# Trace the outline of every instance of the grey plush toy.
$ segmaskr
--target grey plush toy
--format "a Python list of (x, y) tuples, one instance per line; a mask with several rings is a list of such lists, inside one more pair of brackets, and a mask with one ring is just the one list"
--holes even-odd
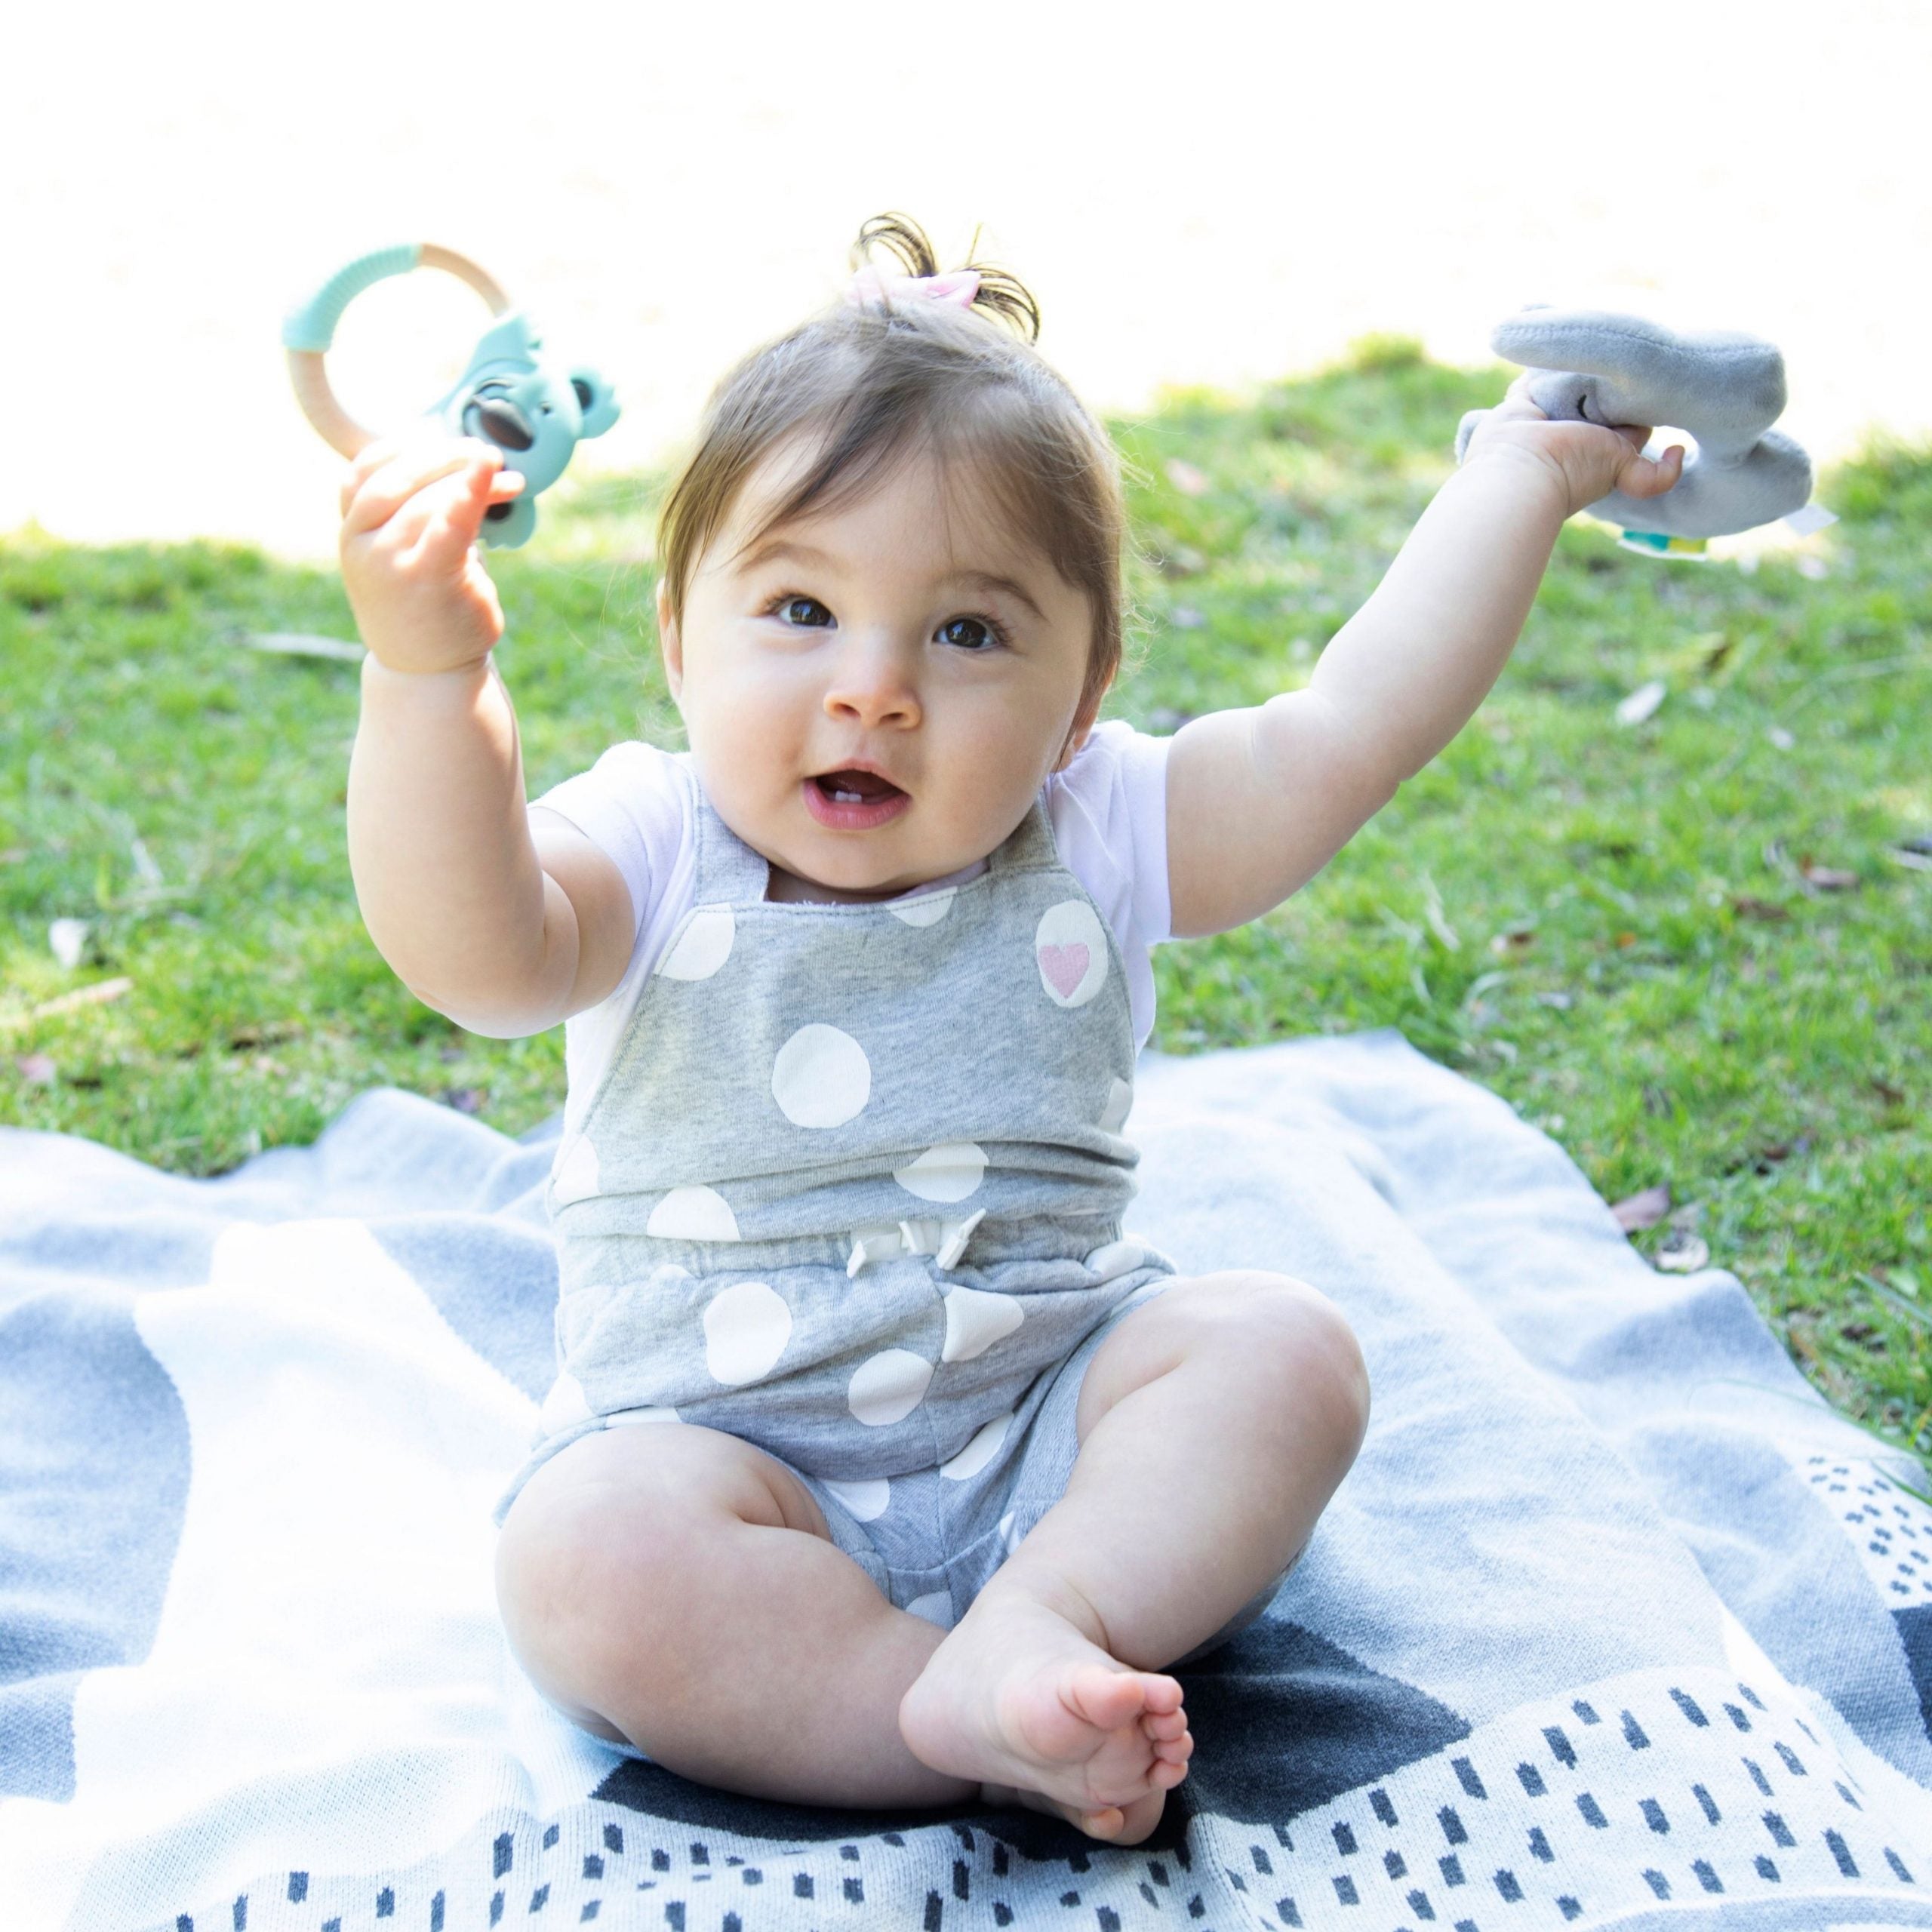
[[(1783, 518), (1802, 534), (1835, 520), (1822, 509), (1807, 509), (1812, 485), (1811, 461), (1801, 445), (1771, 428), (1787, 398), (1781, 355), (1773, 344), (1731, 332), (1679, 334), (1641, 318), (1598, 310), (1534, 307), (1499, 325), (1491, 340), (1497, 353), (1531, 370), (1527, 396), (1549, 417), (1614, 426), (1668, 426), (1687, 431), (1697, 445), (1675, 487), (1660, 497), (1640, 500), (1616, 492), (1588, 506), (1590, 513), (1625, 527), (1626, 541), (1660, 551), (1702, 551), (1705, 538), (1743, 531)], [(1456, 441), (1459, 462), (1484, 410), (1465, 415)]]

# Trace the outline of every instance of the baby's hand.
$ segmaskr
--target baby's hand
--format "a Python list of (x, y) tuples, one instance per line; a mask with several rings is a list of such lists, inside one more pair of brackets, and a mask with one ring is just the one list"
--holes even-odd
[(343, 577), (363, 641), (385, 667), (401, 672), (433, 672), (467, 669), (483, 663), (503, 632), (503, 618), (495, 589), (475, 546), (486, 507), (513, 498), (524, 486), (521, 474), (503, 469), (502, 451), (480, 439), (454, 440), (434, 431), (370, 445), (355, 460), (342, 485), (340, 552)]
[(1659, 496), (1674, 487), (1681, 473), (1684, 450), (1672, 444), (1660, 461), (1641, 454), (1653, 432), (1646, 426), (1604, 427), (1584, 421), (1552, 420), (1524, 393), (1536, 372), (1527, 371), (1513, 382), (1502, 402), (1484, 414), (1463, 453), (1463, 466), (1483, 456), (1528, 454), (1546, 465), (1562, 494), (1565, 518), (1618, 490), (1634, 499)]

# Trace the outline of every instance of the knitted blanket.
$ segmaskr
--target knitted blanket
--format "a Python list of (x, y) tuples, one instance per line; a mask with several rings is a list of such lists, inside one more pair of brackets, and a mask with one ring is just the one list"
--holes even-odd
[(795, 1807), (733, 1798), (608, 1750), (551, 1714), (511, 1662), (494, 1611), (491, 1503), (525, 1451), (549, 1377), (555, 1270), (540, 1198), (556, 1128), (518, 1141), (397, 1091), (362, 1095), (310, 1149), (275, 1150), (213, 1182), (177, 1180), (77, 1138), (0, 1133), (0, 1928), (12, 1932), (442, 1932), (582, 1925), (703, 1932), (844, 1927), (1543, 1932), (1543, 1928), (1932, 1927), (1932, 1514), (1874, 1464), (1874, 1444), (1812, 1395), (1727, 1273), (1654, 1273), (1564, 1153), (1496, 1098), (1384, 1033), (1143, 1063), (1130, 1134), (1144, 1152), (1131, 1226), (1192, 1272), (1259, 1266), (1307, 1278), (1345, 1306), (1369, 1360), (1374, 1410), (1364, 1451), (1265, 1620), (1183, 1675), (1198, 1752), (1152, 1841), (1113, 1849), (1035, 1814), (974, 1808), (892, 1815)]

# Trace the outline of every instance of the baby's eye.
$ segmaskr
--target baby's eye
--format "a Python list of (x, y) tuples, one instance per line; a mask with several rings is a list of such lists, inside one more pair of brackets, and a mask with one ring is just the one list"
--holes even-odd
[(816, 599), (804, 595), (788, 595), (780, 599), (772, 608), (773, 614), (777, 615), (782, 621), (797, 627), (823, 627), (819, 620), (808, 617), (795, 620), (790, 614), (801, 606), (822, 614), (828, 620), (831, 614)]
[(977, 655), (996, 647), (1004, 640), (998, 627), (989, 620), (974, 616), (960, 616), (948, 620), (940, 626), (937, 635), (940, 641), (958, 645)]

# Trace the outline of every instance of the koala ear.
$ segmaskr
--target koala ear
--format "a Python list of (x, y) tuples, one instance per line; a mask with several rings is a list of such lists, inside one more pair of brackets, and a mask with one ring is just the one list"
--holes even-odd
[(605, 433), (618, 420), (620, 411), (609, 385), (595, 370), (581, 367), (571, 370), (570, 380), (583, 417), (582, 436), (587, 438)]

